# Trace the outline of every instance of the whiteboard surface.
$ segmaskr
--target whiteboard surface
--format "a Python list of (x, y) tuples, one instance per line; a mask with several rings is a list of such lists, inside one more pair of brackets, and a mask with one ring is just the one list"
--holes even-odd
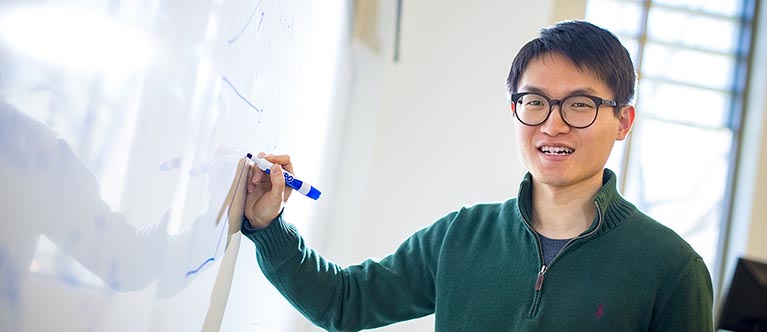
[[(215, 220), (233, 180), (237, 162), (247, 152), (291, 153), (294, 157), (321, 163), (340, 44), (345, 28), (344, 2), (241, 0), (189, 1), (114, 1), (80, 0), (76, 1), (4, 1), (0, 6), (0, 277), (0, 331), (200, 331), (225, 247), (227, 223)], [(285, 304), (256, 269), (252, 243), (243, 241), (232, 291), (222, 330), (284, 330)], [(310, 216), (313, 206), (302, 201), (291, 209)], [(300, 172), (305, 179), (317, 178), (318, 169)]]

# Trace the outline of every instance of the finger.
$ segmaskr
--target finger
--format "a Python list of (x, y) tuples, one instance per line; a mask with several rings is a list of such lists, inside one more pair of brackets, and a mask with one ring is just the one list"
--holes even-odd
[(272, 155), (270, 154), (263, 157), (267, 160), (275, 164), (280, 164), (284, 170), (286, 170), (291, 173), (295, 175), (291, 161), (291, 160), (289, 155)]
[(273, 202), (279, 202), (283, 201), (285, 186), (285, 181), (282, 168), (279, 164), (273, 164), (270, 170), (270, 176), (272, 184), (270, 195)]
[(256, 187), (255, 183), (255, 171), (256, 167), (252, 165), (248, 165), (249, 169), (248, 170), (248, 177), (249, 181), (247, 181), (247, 192), (250, 193), (254, 192)]
[[(274, 155), (269, 154), (265, 158), (274, 164), (281, 165), (284, 170), (294, 175), (295, 175), (289, 155)], [(283, 201), (286, 203), (293, 190), (290, 186), (286, 186), (283, 195)]]
[(288, 186), (285, 191), (283, 199), (284, 202), (287, 202), (289, 197), (291, 194), (293, 190), (292, 188)]
[(253, 192), (259, 184), (264, 183), (269, 183), (269, 178), (263, 175), (266, 173), (264, 172), (254, 165), (250, 165), (249, 175), (248, 188), (248, 192)]
[(289, 162), (285, 164), (281, 164), (282, 168), (289, 172), (290, 173), (294, 175), (295, 175), (295, 172), (293, 168), (292, 163), (288, 161)]

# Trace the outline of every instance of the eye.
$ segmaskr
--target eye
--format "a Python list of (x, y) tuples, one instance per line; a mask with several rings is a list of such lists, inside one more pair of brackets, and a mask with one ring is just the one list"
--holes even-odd
[(535, 94), (526, 94), (519, 99), (518, 102), (523, 108), (530, 110), (536, 110), (545, 109), (548, 104), (545, 98), (539, 95)]
[(571, 104), (571, 107), (576, 108), (593, 108), (593, 106), (591, 104), (582, 102), (575, 102)]
[(574, 96), (569, 98), (565, 101), (568, 109), (580, 111), (589, 111), (596, 108), (594, 101), (587, 97), (583, 96)]

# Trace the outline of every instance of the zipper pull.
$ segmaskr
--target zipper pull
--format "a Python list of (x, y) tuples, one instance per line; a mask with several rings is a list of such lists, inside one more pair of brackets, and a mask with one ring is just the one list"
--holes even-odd
[(535, 291), (539, 291), (542, 289), (542, 285), (544, 280), (544, 276), (547, 267), (544, 265), (543, 265), (540, 272), (538, 273), (535, 285)]

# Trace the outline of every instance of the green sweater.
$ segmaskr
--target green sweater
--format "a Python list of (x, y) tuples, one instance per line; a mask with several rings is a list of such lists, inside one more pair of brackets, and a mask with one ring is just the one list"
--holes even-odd
[(617, 193), (615, 174), (605, 169), (603, 186), (594, 199), (597, 216), (589, 229), (565, 246), (547, 267), (543, 268), (539, 236), (530, 226), (532, 181), (529, 173), (521, 183), (518, 197), (502, 203), (476, 205), (451, 213), (411, 236), (395, 252), (379, 261), (368, 260), (360, 264), (343, 268), (328, 261), (307, 246), (294, 227), (279, 217), (268, 227), (260, 231), (252, 229), (246, 221), (241, 231), (256, 244), (257, 259), (265, 276), (300, 312), (322, 328), (334, 331), (351, 331), (381, 326), (434, 313), (437, 331), (713, 331), (712, 288), (709, 273), (700, 256), (682, 239), (670, 229), (649, 218)]

